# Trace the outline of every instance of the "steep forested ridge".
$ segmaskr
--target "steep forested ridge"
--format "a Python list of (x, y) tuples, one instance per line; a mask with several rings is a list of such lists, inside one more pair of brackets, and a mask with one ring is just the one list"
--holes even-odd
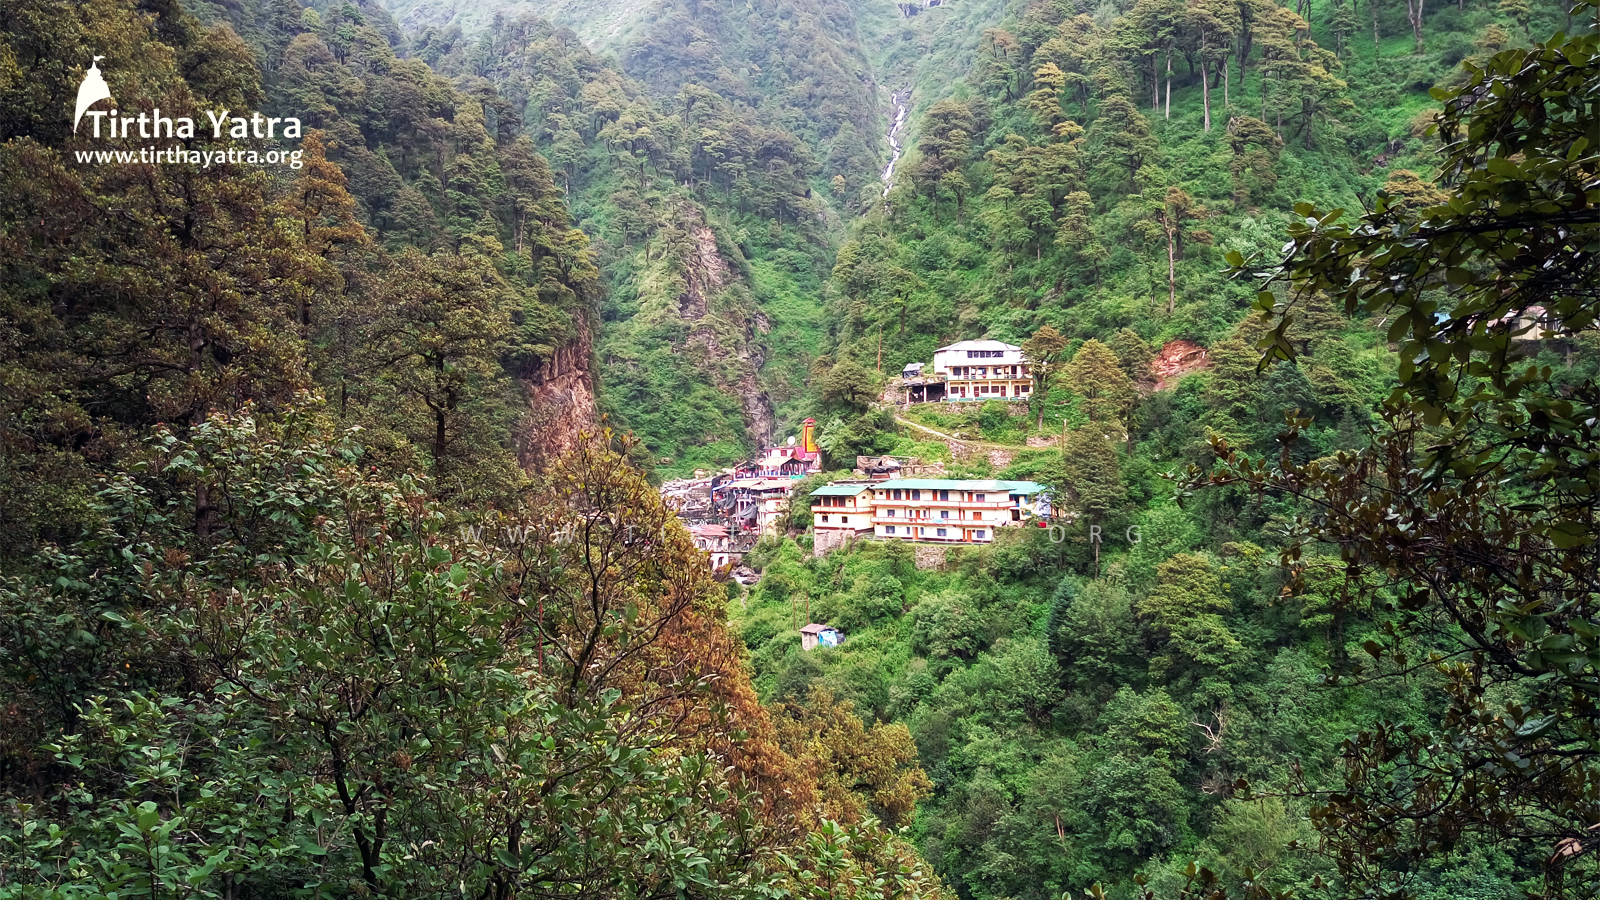
[[(778, 418), (788, 420), (803, 389), (804, 364), (816, 351), (819, 283), (829, 264), (836, 217), (821, 192), (829, 148), (845, 140), (829, 131), (829, 140), (811, 143), (784, 127), (797, 117), (773, 104), (751, 105), (749, 91), (715, 91), (689, 77), (653, 92), (615, 64), (596, 57), (569, 30), (526, 16), (474, 35), (453, 27), (427, 30), (414, 38), (416, 54), (445, 72), (496, 86), (555, 165), (580, 224), (595, 238), (608, 289), (600, 351), (605, 361), (601, 403), (614, 420), (642, 434), (660, 466), (679, 470), (734, 461), (779, 434)], [(858, 114), (872, 106), (857, 102), (848, 108)], [(849, 165), (833, 159), (832, 170)]]
[[(1596, 4), (1324, 0), (987, 0), (474, 4), (321, 0), (0, 0), (0, 898), (344, 896), (858, 898), (1582, 898), (1600, 890), (1597, 575), (1600, 571), (1600, 344), (1594, 342), (1600, 81)], [(871, 540), (815, 556), (808, 491), (848, 475), (858, 453), (913, 455), (954, 477), (1032, 479), (1052, 489), (1051, 527), (1000, 528), (991, 546), (937, 548)], [(762, 579), (748, 590), (713, 571), (649, 480), (740, 460), (814, 415), (826, 470), (797, 484), (784, 534), (744, 557)], [(300, 167), (83, 162), (89, 140), (66, 124), (76, 87), (94, 56), (123, 111), (229, 109), (304, 120)], [(888, 406), (885, 377), (949, 342), (985, 336), (1021, 345), (1038, 387), (1027, 401)], [(795, 630), (808, 619), (842, 628), (844, 645), (803, 651)], [(892, 179), (880, 183), (894, 109), (908, 110)], [(207, 136), (190, 147), (268, 149), (272, 142)]]
[[(1467, 214), (1438, 171), (1432, 88), (1459, 88), (1493, 54), (1564, 27), (1587, 27), (1560, 7), (1368, 4), (1134, 3), (1094, 8), (1067, 2), (1017, 3), (973, 44), (965, 76), (945, 90), (923, 85), (907, 155), (887, 196), (851, 227), (828, 284), (831, 351), (817, 372), (830, 459), (887, 450), (944, 460), (951, 475), (1045, 480), (1071, 511), (1065, 530), (1010, 532), (993, 548), (952, 551), (944, 567), (918, 570), (904, 547), (869, 544), (810, 560), (803, 537), (758, 552), (764, 578), (738, 619), (764, 696), (792, 701), (821, 686), (885, 721), (907, 723), (935, 788), (917, 816), (918, 848), (961, 897), (1052, 898), (1102, 884), (1110, 897), (1220, 889), (1255, 896), (1515, 897), (1587, 890), (1588, 865), (1550, 849), (1585, 827), (1587, 811), (1498, 779), (1500, 753), (1533, 755), (1540, 691), (1509, 676), (1425, 661), (1495, 658), (1500, 646), (1473, 642), (1475, 611), (1442, 628), (1425, 612), (1393, 616), (1397, 597), (1412, 610), (1452, 575), (1403, 576), (1365, 563), (1372, 519), (1342, 521), (1329, 544), (1301, 538), (1317, 515), (1308, 484), (1337, 511), (1362, 496), (1361, 515), (1402, 515), (1341, 478), (1387, 470), (1373, 455), (1363, 470), (1337, 462), (1393, 426), (1379, 453), (1451, 436), (1395, 423), (1381, 405), (1408, 369), (1391, 351), (1399, 332), (1449, 306), (1445, 285), (1474, 285), (1481, 268), (1419, 278), (1417, 306), (1390, 312), (1381, 283), (1347, 309), (1337, 279), (1295, 296), (1228, 275), (1229, 260), (1273, 259), (1289, 226), (1310, 228), (1312, 210), (1382, 208), (1384, 229), (1429, 210)], [(942, 445), (867, 408), (875, 373), (930, 360), (934, 347), (976, 336), (1022, 344), (1045, 388), (1022, 410), (993, 401), (963, 411), (911, 406), (906, 418), (1003, 454)], [(1556, 396), (1582, 397), (1595, 368), (1577, 317), (1561, 340), (1524, 344)], [(800, 603), (813, 619), (845, 629), (841, 649), (802, 654), (789, 637)], [(1174, 503), (1169, 471), (1208, 472), (1220, 453), (1241, 470)], [(1441, 352), (1421, 338), (1405, 350), (1418, 368)], [(1368, 290), (1362, 255), (1337, 273)], [(1469, 474), (1495, 451), (1439, 463)], [(1416, 394), (1419, 411), (1451, 390), (1436, 383)], [(1246, 314), (1252, 306), (1279, 315), (1277, 333)], [(1391, 549), (1383, 557), (1426, 571), (1426, 562)], [(1382, 271), (1386, 280), (1414, 271), (1408, 257)], [(1475, 318), (1490, 335), (1517, 319)], [(799, 534), (811, 518), (801, 503), (790, 526)], [(1434, 547), (1478, 538), (1459, 528)], [(1257, 371), (1264, 348), (1285, 360)], [(908, 19), (905, 39), (932, 31)]]
[[(511, 107), (482, 79), (454, 85), (396, 48), (398, 33), (382, 9), (273, 3), (208, 6), (32, 0), (5, 4), (0, 46), (0, 245), (0, 694), (0, 896), (585, 896), (849, 897), (874, 884), (924, 898), (942, 895), (903, 840), (874, 817), (903, 815), (922, 791), (905, 729), (867, 729), (846, 705), (815, 730), (781, 729), (757, 702), (725, 618), (725, 594), (632, 459), (644, 451), (594, 422), (592, 344), (601, 292), (596, 258), (565, 206), (570, 173), (558, 180)], [(94, 56), (122, 113), (260, 112), (303, 122), (292, 165), (140, 158), (141, 138), (93, 139), (71, 132), (72, 99)], [(177, 134), (187, 151), (279, 151), (269, 140), (219, 136)], [(866, 777), (843, 778), (853, 746), (874, 746), (880, 761)], [(133, 156), (101, 162), (78, 151), (110, 147)]]

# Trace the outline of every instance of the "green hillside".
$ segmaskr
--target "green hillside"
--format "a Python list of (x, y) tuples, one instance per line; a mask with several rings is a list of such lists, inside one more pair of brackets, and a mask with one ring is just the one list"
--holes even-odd
[[(1600, 2), (1365, 0), (629, 0), (0, 0), (0, 899), (389, 897), (783, 900), (1585, 900), (1600, 889)], [(850, 476), (858, 453), (911, 455), (955, 478), (1028, 479), (1049, 487), (1054, 513), (963, 547), (866, 540), (817, 556), (809, 491)], [(814, 417), (825, 470), (798, 482), (783, 526), (742, 558), (761, 578), (713, 569), (657, 484), (745, 460)], [(133, 160), (149, 139), (75, 134), (67, 115), (95, 66), (124, 114), (213, 108), (304, 120), (295, 166)], [(1020, 344), (1038, 388), (1028, 399), (896, 406), (881, 401), (895, 374), (957, 340)], [(186, 151), (279, 151), (269, 139), (200, 134)], [(807, 621), (836, 626), (843, 645), (802, 649)]]
[[(668, 283), (643, 297), (635, 328), (668, 328), (647, 304), (687, 294), (707, 338), (748, 353), (728, 319), (755, 309), (745, 283), (774, 284), (759, 266), (740, 266), (685, 292), (684, 260), (707, 272), (745, 253), (707, 228), (691, 193), (654, 193), (647, 136), (616, 137), (623, 107), (572, 126), (594, 164), (536, 150), (524, 93), (511, 102), (484, 78), (447, 78), (412, 51), (382, 7), (349, 3), (18, 0), (0, 7), (0, 761), (0, 898), (653, 897), (873, 897), (866, 885), (928, 900), (947, 896), (875, 798), (899, 784), (902, 814), (926, 789), (905, 729), (870, 728), (844, 707), (804, 731), (759, 704), (725, 618), (728, 596), (639, 466), (653, 452), (597, 426), (593, 340), (612, 308), (636, 299), (601, 282), (612, 271)], [(806, 196), (781, 132), (706, 101), (699, 122), (757, 139), (768, 166), (746, 178), (722, 178), (724, 235), (734, 214), (774, 220), (754, 245), (827, 256), (795, 216)], [(667, 374), (733, 411), (725, 428), (684, 420), (683, 447), (726, 436), (714, 459), (743, 455), (752, 385), (728, 400), (729, 385), (761, 368), (702, 358)], [(205, 120), (224, 112), (285, 125), (283, 139), (200, 129), (142, 135), (151, 120)], [(807, 742), (819, 734), (882, 754), (872, 779), (838, 787), (840, 761)], [(603, 262), (571, 211), (584, 203), (624, 250)], [(601, 65), (573, 84), (626, 106), (633, 87)], [(73, 132), (75, 100), (86, 95), (97, 123), (115, 106), (129, 133)], [(798, 314), (765, 327), (775, 342), (796, 341)], [(652, 363), (675, 362), (682, 352), (651, 344)], [(599, 202), (576, 182), (598, 170)], [(645, 198), (605, 199), (632, 186)]]
[[(1297, 203), (1362, 210), (1387, 191), (1412, 208), (1436, 202), (1430, 88), (1460, 84), (1459, 64), (1527, 39), (1504, 7), (1448, 6), (1428, 13), (1418, 48), (1403, 8), (1313, 3), (1296, 13), (1269, 5), (1152, 3), (1092, 10), (1054, 1), (1013, 5), (1004, 21), (975, 35), (933, 11), (896, 23), (911, 53), (882, 40), (876, 59), (909, 75), (918, 115), (892, 191), (854, 224), (832, 270), (827, 317), (835, 361), (894, 372), (954, 340), (987, 336), (1022, 345), (1047, 327), (1066, 339), (1056, 386), (1019, 418), (997, 403), (927, 422), (1017, 445), (1032, 431), (1066, 436), (1066, 452), (1024, 452), (1002, 471), (969, 464), (954, 475), (1042, 479), (1073, 500), (1080, 519), (1053, 543), (1044, 531), (1010, 535), (995, 548), (958, 553), (939, 571), (916, 571), (902, 546), (870, 546), (815, 561), (789, 541), (762, 551), (765, 577), (739, 618), (764, 697), (793, 701), (820, 686), (885, 720), (909, 725), (935, 789), (917, 817), (918, 848), (961, 897), (1049, 899), (1103, 885), (1109, 896), (1134, 897), (1136, 877), (1161, 896), (1176, 896), (1196, 858), (1230, 891), (1338, 897), (1362, 884), (1428, 898), (1515, 897), (1541, 889), (1539, 846), (1464, 838), (1446, 854), (1407, 856), (1405, 876), (1340, 868), (1338, 855), (1318, 852), (1317, 791), (1343, 784), (1340, 740), (1379, 724), (1426, 730), (1445, 716), (1446, 679), (1430, 672), (1329, 690), (1324, 679), (1385, 640), (1380, 605), (1327, 549), (1286, 567), (1278, 560), (1296, 504), (1283, 495), (1202, 490), (1178, 508), (1161, 473), (1214, 463), (1208, 434), (1271, 458), (1287, 411), (1306, 417), (1294, 453), (1303, 461), (1363, 447), (1397, 365), (1373, 319), (1348, 318), (1324, 296), (1302, 301), (1288, 335), (1299, 357), (1256, 376), (1260, 327), (1244, 320), (1258, 287), (1225, 274), (1227, 253), (1273, 259)], [(1152, 391), (1149, 356), (1174, 339), (1209, 347), (1208, 369)], [(849, 634), (841, 649), (803, 654), (790, 637), (796, 602)], [(1531, 34), (1566, 24), (1554, 7), (1529, 10)], [(1547, 355), (1570, 386), (1587, 371)], [(1088, 524), (1113, 537), (1093, 552)], [(927, 35), (972, 42), (957, 52)], [(1202, 86), (1201, 67), (1230, 81)], [(1439, 644), (1403, 644), (1415, 658)], [(1235, 792), (1244, 778), (1263, 800)], [(891, 446), (916, 453), (906, 435)]]
[[(779, 420), (816, 415), (828, 460), (845, 463), (857, 452), (901, 452), (945, 461), (952, 476), (1027, 478), (1050, 483), (1076, 519), (1065, 531), (1010, 533), (994, 548), (957, 553), (939, 570), (917, 570), (903, 547), (871, 545), (812, 561), (803, 537), (766, 546), (751, 560), (765, 575), (736, 615), (764, 701), (817, 711), (841, 700), (883, 724), (907, 725), (933, 785), (912, 829), (921, 853), (959, 897), (1052, 899), (1102, 884), (1111, 896), (1135, 897), (1136, 883), (1175, 897), (1196, 858), (1230, 891), (1338, 897), (1369, 883), (1423, 897), (1518, 897), (1539, 884), (1536, 848), (1479, 838), (1411, 858), (1403, 880), (1370, 880), (1316, 847), (1318, 795), (1345, 777), (1339, 740), (1379, 725), (1426, 729), (1446, 715), (1442, 674), (1329, 688), (1324, 679), (1384, 640), (1383, 594), (1325, 547), (1288, 565), (1279, 558), (1299, 506), (1284, 496), (1214, 488), (1175, 505), (1168, 473), (1218, 462), (1209, 439), (1272, 455), (1288, 412), (1304, 417), (1291, 458), (1299, 463), (1366, 446), (1398, 364), (1375, 319), (1349, 316), (1322, 294), (1300, 301), (1285, 339), (1297, 358), (1256, 373), (1264, 326), (1246, 320), (1258, 286), (1227, 274), (1227, 258), (1272, 259), (1300, 203), (1359, 211), (1387, 195), (1398, 210), (1438, 203), (1431, 89), (1462, 84), (1460, 66), (1569, 24), (1556, 5), (1442, 6), (1414, 24), (1401, 4), (1225, 2), (1107, 4), (954, 2), (937, 5), (659, 6), (608, 48), (621, 66), (596, 62), (546, 27), (500, 24), (473, 43), (428, 32), (416, 44), (444, 72), (488, 78), (525, 110), (531, 132), (572, 178), (575, 212), (599, 241), (610, 291), (603, 351), (609, 409), (645, 436), (665, 473), (731, 460), (742, 450), (735, 409), (725, 386), (750, 387), (709, 357), (686, 366), (657, 349), (684, 347), (680, 303), (728, 262), (723, 353), (758, 314), (775, 330), (746, 329)], [(1059, 341), (1052, 380), (1024, 411), (994, 401), (962, 411), (911, 410), (912, 419), (1007, 446), (1051, 434), (1063, 449), (1026, 449), (1000, 470), (981, 458), (962, 461), (867, 401), (884, 377), (958, 339), (988, 337), (1031, 346), (1046, 333)], [(742, 187), (753, 168), (728, 165), (759, 127), (785, 142), (794, 209)], [(792, 637), (802, 600), (812, 617), (846, 629), (844, 648), (805, 654)], [(1200, 371), (1157, 384), (1150, 359), (1171, 341), (1207, 348)], [(890, 190), (878, 183), (893, 95), (911, 111)], [(584, 133), (578, 104), (612, 121), (610, 139)], [(680, 253), (703, 221), (715, 236), (716, 253)], [(656, 209), (634, 239), (630, 211)], [(797, 534), (810, 523), (802, 503), (790, 521)], [(1119, 539), (1091, 546), (1090, 524)], [(1583, 377), (1566, 357), (1562, 384)]]

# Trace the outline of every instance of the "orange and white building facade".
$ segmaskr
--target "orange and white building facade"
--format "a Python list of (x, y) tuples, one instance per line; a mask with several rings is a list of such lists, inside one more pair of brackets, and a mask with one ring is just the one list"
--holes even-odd
[(874, 484), (835, 484), (825, 486), (812, 492), (812, 528), (817, 533), (840, 533), (850, 535), (872, 534), (873, 530), (874, 503), (873, 498)]
[(946, 402), (981, 401), (992, 399), (1021, 400), (1029, 398), (1034, 387), (1030, 366), (1024, 360), (1020, 347), (995, 340), (965, 340), (935, 350), (933, 372), (946, 378)]
[[(870, 492), (872, 536), (880, 539), (938, 543), (986, 543), (994, 541), (996, 530), (1050, 515), (1050, 501), (1043, 485), (1025, 481), (932, 479), (890, 479), (863, 485), (832, 485), (813, 493), (813, 529), (859, 529), (853, 510), (861, 509), (862, 492)], [(854, 506), (838, 507), (817, 502), (834, 497), (856, 502)], [(825, 510), (831, 521), (821, 521)]]

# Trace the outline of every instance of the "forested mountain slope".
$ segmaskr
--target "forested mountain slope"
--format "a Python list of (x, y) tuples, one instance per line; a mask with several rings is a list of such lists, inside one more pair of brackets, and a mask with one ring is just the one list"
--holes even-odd
[[(556, 178), (510, 106), (482, 79), (454, 85), (394, 46), (398, 34), (382, 9), (272, 2), (217, 5), (19, 0), (0, 9), (0, 697), (0, 897), (628, 896), (865, 897), (869, 885), (928, 900), (947, 896), (888, 823), (908, 815), (926, 788), (905, 728), (866, 726), (844, 705), (803, 729), (759, 706), (726, 616), (727, 593), (639, 469), (631, 441), (596, 430), (586, 385), (601, 273)], [(272, 139), (180, 129), (160, 159), (141, 154), (151, 138), (73, 133), (74, 96), (99, 71), (124, 121), (229, 112), (300, 120), (290, 164), (261, 165), (248, 157), (290, 152)], [(851, 748), (874, 754), (874, 772), (845, 780)]]
[(659, 0), (646, 4), (592, 4), (560, 2), (533, 9), (502, 3), (473, 4), (398, 0), (388, 6), (413, 34), (437, 33), (450, 42), (458, 33), (473, 39), (486, 33), (517, 42), (507, 26), (519, 19), (537, 18), (573, 29), (591, 49), (619, 61), (626, 74), (644, 85), (658, 101), (668, 102), (690, 84), (712, 91), (728, 102), (758, 110), (768, 122), (789, 131), (805, 142), (821, 168), (816, 174), (827, 180), (840, 175), (856, 190), (869, 178), (880, 149), (881, 99), (858, 33), (856, 4), (845, 0), (797, 0), (793, 2), (709, 3)]
[[(1222, 252), (1268, 247), (1291, 202), (1306, 198), (1354, 208), (1370, 201), (1397, 168), (1428, 169), (1419, 116), (1431, 105), (1426, 89), (1446, 80), (1459, 60), (1510, 39), (1506, 31), (1484, 37), (1497, 12), (1448, 6), (1432, 14), (1426, 50), (1416, 54), (1403, 7), (1375, 6), (1383, 56), (1353, 36), (1350, 9), (1334, 4), (1311, 7), (1309, 21), (1282, 7), (1221, 4), (1214, 9), (1144, 2), (1111, 19), (1086, 15), (1069, 4), (1029, 4), (983, 38), (964, 88), (923, 115), (894, 193), (841, 256), (842, 298), (867, 315), (840, 335), (863, 348), (881, 323), (901, 333), (901, 305), (911, 308), (894, 363), (925, 358), (933, 346), (976, 329), (1016, 343), (1047, 321), (1071, 337), (1103, 336), (1130, 324), (1149, 342), (1186, 336), (1206, 343), (1231, 329), (1250, 293), (1218, 277)], [(1553, 10), (1540, 11), (1540, 25), (1559, 24)], [(857, 259), (873, 259), (879, 269), (855, 269)]]
[[(1403, 367), (1391, 350), (1398, 316), (1347, 315), (1332, 286), (1294, 298), (1227, 275), (1229, 254), (1271, 260), (1309, 209), (1384, 207), (1396, 221), (1442, 202), (1430, 88), (1465, 84), (1460, 66), (1565, 27), (1588, 27), (1556, 4), (1450, 4), (1422, 13), (1403, 4), (1140, 3), (1093, 6), (1068, 2), (1013, 3), (941, 95), (926, 87), (892, 191), (854, 224), (830, 278), (823, 445), (841, 462), (860, 449), (943, 459), (952, 475), (1045, 480), (1071, 513), (1065, 530), (1010, 532), (995, 547), (952, 551), (943, 568), (918, 570), (907, 547), (872, 543), (812, 560), (804, 537), (764, 547), (754, 561), (765, 573), (739, 620), (764, 698), (802, 698), (819, 686), (912, 731), (935, 788), (916, 821), (920, 850), (962, 897), (1051, 899), (1101, 883), (1109, 896), (1137, 897), (1136, 878), (1173, 897), (1197, 858), (1232, 892), (1292, 891), (1294, 896), (1522, 897), (1524, 890), (1560, 892), (1544, 876), (1555, 840), (1466, 826), (1444, 786), (1467, 777), (1437, 761), (1439, 728), (1472, 748), (1451, 695), (1480, 670), (1409, 665), (1471, 641), (1448, 629), (1404, 633), (1387, 604), (1409, 592), (1327, 544), (1299, 545), (1290, 525), (1308, 511), (1289, 490), (1197, 489), (1180, 508), (1163, 473), (1212, 467), (1220, 445), (1337, 478), (1336, 455), (1364, 448)], [(878, 366), (891, 373), (953, 341), (983, 336), (1023, 345), (1046, 384), (1024, 412), (993, 401), (964, 410), (913, 408), (905, 414), (934, 428), (1012, 446), (1049, 435), (1055, 448), (1018, 451), (1000, 468), (901, 432), (867, 405)], [(1546, 366), (1554, 394), (1583, 397), (1597, 370), (1592, 345), (1582, 337), (1522, 346)], [(1296, 357), (1257, 372), (1266, 327), (1247, 315), (1258, 302), (1289, 316), (1282, 345)], [(812, 619), (845, 629), (843, 647), (804, 654), (790, 637), (802, 603)], [(1187, 369), (1158, 385), (1151, 358), (1171, 340), (1206, 348)], [(1512, 734), (1529, 685), (1490, 688)], [(1419, 289), (1429, 310), (1449, 308), (1439, 275)], [(1586, 821), (1576, 808), (1562, 811), (1569, 831)], [(1477, 270), (1454, 272), (1451, 284), (1476, 284)], [(791, 525), (798, 535), (811, 520), (802, 504)]]
[(641, 434), (662, 468), (683, 470), (737, 461), (794, 424), (809, 361), (818, 351), (820, 294), (839, 223), (822, 190), (822, 166), (805, 139), (785, 129), (778, 106), (756, 107), (687, 79), (660, 96), (584, 47), (570, 31), (530, 17), (471, 36), (449, 28), (415, 36), (416, 52), (444, 72), (495, 84), (561, 174), (580, 224), (595, 238), (608, 289), (601, 333), (602, 405), (615, 421)]
[(588, 46), (598, 49), (614, 49), (641, 27), (645, 12), (655, 0), (622, 0), (618, 2), (596, 2), (592, 0), (508, 0), (492, 3), (462, 3), (455, 0), (392, 0), (386, 5), (404, 31), (414, 34), (430, 28), (458, 27), (465, 32), (473, 33), (524, 17), (536, 16), (575, 30)]
[[(1594, 340), (1600, 81), (1595, 6), (1332, 0), (1025, 0), (553, 3), (528, 15), (515, 5), (401, 5), (405, 29), (372, 1), (3, 0), (0, 73), (0, 896), (944, 898), (1579, 898), (1600, 887), (1597, 583), (1600, 579), (1600, 344)], [(858, 451), (920, 456), (954, 477), (1036, 479), (1052, 488), (1055, 527), (1006, 527), (990, 546), (933, 548), (867, 540), (820, 558), (811, 552), (809, 489), (847, 475)], [(813, 414), (828, 471), (798, 485), (786, 532), (748, 554), (758, 586), (719, 581), (639, 467), (666, 474), (738, 460)], [(89, 164), (67, 122), (75, 88), (94, 56), (124, 111), (223, 108), (305, 119), (302, 167)], [(885, 408), (882, 377), (952, 341), (984, 336), (1024, 345), (1038, 389), (1028, 401)], [(913, 111), (889, 191), (878, 183), (891, 90)], [(807, 618), (843, 629), (844, 645), (803, 651), (795, 631)], [(1265, 293), (1247, 274), (1288, 252), (1291, 265)], [(582, 433), (597, 408), (640, 439)], [(196, 149), (267, 149), (201, 134)], [(1561, 27), (1590, 36), (1532, 43)]]

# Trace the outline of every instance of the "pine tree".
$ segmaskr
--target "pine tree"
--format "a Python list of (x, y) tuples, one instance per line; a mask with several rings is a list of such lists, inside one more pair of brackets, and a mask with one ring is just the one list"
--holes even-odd
[(1529, 25), (1531, 17), (1531, 5), (1529, 0), (1498, 0), (1497, 11), (1508, 18), (1524, 31), (1524, 37), (1530, 37)]
[(1155, 356), (1155, 352), (1138, 333), (1129, 328), (1123, 327), (1113, 336), (1111, 347), (1123, 371), (1135, 385), (1151, 381), (1151, 365)]
[(1097, 285), (1100, 280), (1100, 266), (1106, 259), (1108, 254), (1096, 235), (1094, 228), (1095, 205), (1091, 196), (1087, 191), (1073, 191), (1064, 200), (1064, 212), (1058, 225), (1055, 245), (1071, 249), (1082, 263), (1089, 266), (1094, 281)]
[(1204, 395), (1211, 412), (1207, 419), (1208, 427), (1237, 447), (1248, 447), (1248, 435), (1255, 427), (1256, 399), (1259, 388), (1257, 377), (1258, 352), (1246, 341), (1237, 334), (1213, 345), (1208, 353), (1212, 362)]
[(1090, 339), (1081, 346), (1066, 369), (1066, 376), (1071, 389), (1082, 399), (1082, 409), (1092, 422), (1102, 425), (1117, 423), (1131, 407), (1137, 396), (1132, 384), (1112, 350), (1098, 340)]
[(1106, 433), (1103, 426), (1092, 423), (1069, 434), (1064, 445), (1063, 468), (1077, 509), (1092, 523), (1098, 523), (1126, 499), (1126, 491), (1121, 478), (1119, 455), (1114, 444), (1119, 435)]
[(1228, 105), (1228, 60), (1241, 23), (1238, 4), (1233, 0), (1188, 0), (1183, 11), (1183, 40), (1199, 60), (1203, 110), (1203, 130), (1210, 131), (1212, 126), (1211, 99), (1213, 69), (1221, 76), (1224, 88), (1224, 111)]
[(1348, 3), (1343, 0), (1336, 0), (1330, 13), (1329, 30), (1334, 35), (1335, 45), (1334, 52), (1337, 58), (1344, 59), (1348, 54), (1348, 42), (1358, 26), (1354, 8), (1354, 0)]
[(1149, 122), (1124, 94), (1114, 94), (1101, 101), (1100, 113), (1090, 130), (1091, 144), (1097, 145), (1107, 163), (1124, 173), (1122, 181), (1126, 193), (1133, 193), (1137, 172), (1157, 151), (1157, 143), (1150, 129)]
[(1236, 207), (1245, 205), (1253, 200), (1260, 201), (1275, 188), (1277, 181), (1276, 165), (1283, 146), (1283, 140), (1262, 120), (1247, 116), (1235, 116), (1229, 120), (1227, 130), (1232, 159), (1230, 166), (1233, 188), (1233, 199)]
[(1021, 345), (1022, 355), (1029, 365), (1033, 378), (1032, 392), (1029, 399), (1035, 407), (1038, 416), (1037, 427), (1042, 428), (1043, 406), (1050, 384), (1057, 372), (1061, 353), (1066, 348), (1066, 339), (1051, 325), (1045, 324)]
[(343, 292), (344, 282), (336, 264), (351, 249), (369, 246), (370, 239), (365, 229), (356, 219), (356, 202), (347, 189), (347, 182), (341, 169), (326, 158), (321, 132), (313, 130), (303, 139), (304, 168), (294, 183), (287, 199), (287, 211), (301, 245), (318, 259), (317, 275), (297, 293), (298, 316), (303, 333), (309, 339), (312, 335), (312, 304), (316, 296), (328, 298)]
[(1039, 87), (1027, 96), (1027, 105), (1044, 130), (1049, 131), (1063, 118), (1060, 100), (1062, 91), (1067, 79), (1061, 69), (1053, 63), (1048, 62), (1034, 71), (1034, 78)]
[(1189, 220), (1204, 215), (1204, 211), (1179, 184), (1166, 184), (1166, 175), (1148, 165), (1141, 173), (1141, 180), (1150, 185), (1145, 192), (1143, 200), (1148, 218), (1143, 221), (1141, 230), (1146, 236), (1164, 243), (1167, 266), (1168, 301), (1166, 310), (1169, 317), (1173, 314), (1176, 304), (1176, 263), (1182, 259), (1185, 227)]

